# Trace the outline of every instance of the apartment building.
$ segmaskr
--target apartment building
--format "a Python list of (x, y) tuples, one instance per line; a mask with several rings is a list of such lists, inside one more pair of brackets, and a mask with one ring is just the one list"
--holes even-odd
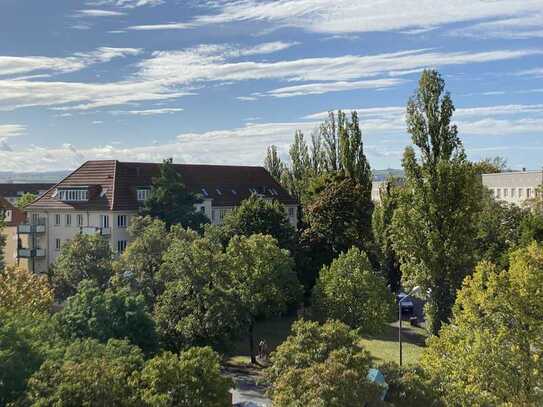
[[(77, 234), (99, 234), (108, 238), (114, 252), (122, 254), (130, 240), (127, 228), (132, 218), (137, 215), (151, 191), (153, 179), (159, 175), (160, 164), (152, 163), (134, 163), (110, 160), (106, 161), (88, 161), (24, 209), (27, 213), (28, 225), (20, 225), (19, 232), (31, 234), (32, 247), (25, 247), (24, 255), (29, 255), (30, 267), (37, 272), (45, 272), (58, 256), (63, 245)], [(188, 190), (195, 194), (201, 199), (201, 203), (195, 205), (197, 210), (205, 214), (213, 224), (221, 224), (226, 215), (252, 194), (257, 194), (265, 199), (277, 200), (285, 206), (285, 210), (292, 225), (297, 226), (297, 203), (263, 167), (207, 165), (177, 164), (175, 166)]]
[(23, 267), (27, 266), (26, 260), (19, 261), (18, 251), (21, 246), (28, 243), (27, 241), (22, 242), (17, 232), (19, 225), (24, 224), (26, 217), (25, 213), (17, 208), (4, 198), (0, 196), (0, 216), (4, 222), (4, 227), (0, 233), (6, 237), (6, 243), (4, 249), (4, 260), (6, 265), (9, 266), (21, 265)]
[(543, 171), (520, 171), (518, 172), (507, 172), (492, 174), (483, 174), (482, 179), (483, 185), (489, 189), (495, 198), (495, 199), (518, 205), (523, 205), (526, 200), (533, 198), (538, 194), (538, 189), (543, 183)]
[(12, 205), (16, 205), (17, 199), (26, 193), (30, 193), (39, 196), (41, 195), (51, 188), (55, 184), (49, 183), (0, 183), (0, 197), (2, 197), (12, 204)]

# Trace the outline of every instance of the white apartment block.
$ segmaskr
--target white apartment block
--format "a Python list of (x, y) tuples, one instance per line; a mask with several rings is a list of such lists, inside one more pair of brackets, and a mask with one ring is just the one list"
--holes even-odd
[[(28, 247), (19, 249), (19, 258), (28, 260), (28, 268), (39, 273), (46, 272), (59, 255), (63, 245), (77, 234), (100, 234), (109, 240), (113, 251), (119, 254), (123, 252), (130, 241), (128, 227), (133, 217), (137, 216), (151, 190), (153, 178), (159, 175), (160, 164), (151, 163), (129, 163), (110, 160), (106, 161), (88, 161), (60, 182), (52, 187), (26, 208), (28, 223), (18, 226), (18, 235), (28, 235)], [(265, 199), (276, 200), (283, 204), (291, 224), (295, 227), (298, 223), (297, 202), (273, 178), (263, 167), (228, 166), (179, 164), (175, 166), (188, 190), (197, 195), (202, 200), (195, 208), (205, 214), (213, 224), (221, 224), (226, 215), (252, 194), (257, 194)]]
[(538, 189), (543, 183), (543, 171), (521, 171), (517, 172), (507, 172), (492, 174), (483, 174), (482, 179), (483, 185), (489, 189), (495, 198), (495, 199), (522, 206), (526, 200), (533, 198), (538, 194)]

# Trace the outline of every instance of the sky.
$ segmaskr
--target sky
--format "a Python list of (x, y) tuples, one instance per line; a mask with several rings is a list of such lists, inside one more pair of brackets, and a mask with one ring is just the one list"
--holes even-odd
[(268, 145), (275, 144), (285, 160), (296, 128), (308, 137), (331, 110), (358, 110), (368, 159), (373, 169), (400, 168), (403, 149), (411, 142), (405, 127), (405, 107), (424, 68), (439, 69), (456, 106), (454, 119), (470, 159), (504, 156), (512, 169), (540, 169), (543, 165), (543, 0), (181, 0), (0, 0), (0, 171), (40, 171), (72, 169), (89, 159), (110, 159), (157, 162), (172, 156), (177, 163), (200, 163), (261, 165)]

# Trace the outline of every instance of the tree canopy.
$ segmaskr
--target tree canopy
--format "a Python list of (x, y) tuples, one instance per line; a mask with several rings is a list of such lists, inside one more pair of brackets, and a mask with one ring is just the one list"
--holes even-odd
[(189, 227), (194, 230), (200, 230), (204, 224), (209, 222), (208, 218), (202, 213), (196, 210), (194, 205), (202, 201), (189, 191), (184, 184), (181, 176), (175, 167), (171, 158), (164, 161), (160, 167), (160, 175), (154, 179), (150, 195), (146, 200), (143, 208), (141, 212), (144, 216), (148, 215), (152, 217), (160, 219), (165, 222), (167, 227), (178, 224), (185, 228)]
[(33, 202), (37, 197), (37, 195), (32, 193), (25, 193), (16, 199), (16, 206), (21, 209)]
[(14, 313), (21, 312), (30, 315), (43, 314), (51, 311), (54, 299), (53, 291), (46, 277), (46, 276), (34, 274), (26, 269), (13, 267), (7, 267), (4, 272), (0, 272), (0, 310)]

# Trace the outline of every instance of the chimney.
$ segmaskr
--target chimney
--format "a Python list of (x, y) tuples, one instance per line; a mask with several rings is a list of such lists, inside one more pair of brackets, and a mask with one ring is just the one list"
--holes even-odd
[(523, 172), (526, 172), (526, 168), (524, 166), (522, 169)]

